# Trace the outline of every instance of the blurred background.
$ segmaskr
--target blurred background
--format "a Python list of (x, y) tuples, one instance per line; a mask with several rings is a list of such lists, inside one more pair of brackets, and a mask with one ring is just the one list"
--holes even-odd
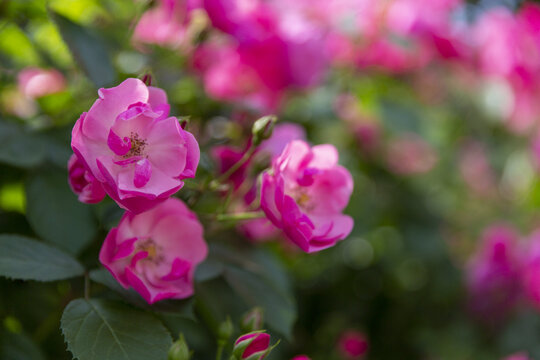
[[(186, 117), (204, 152), (195, 183), (208, 180), (223, 170), (224, 157), (216, 156), (215, 147), (224, 146), (234, 154), (245, 148), (253, 121), (262, 115), (277, 114), (281, 123), (299, 124), (311, 144), (332, 143), (340, 150), (340, 161), (354, 175), (355, 189), (346, 212), (356, 219), (352, 235), (333, 248), (314, 254), (299, 253), (273, 231), (255, 234), (241, 225), (207, 230), (207, 240), (216, 246), (213, 253), (251, 251), (265, 259), (283, 297), (247, 301), (228, 279), (207, 274), (199, 276), (193, 315), (166, 322), (173, 335), (182, 330), (197, 359), (211, 359), (215, 343), (209, 328), (227, 315), (237, 318), (251, 306), (263, 303), (271, 332), (283, 341), (269, 359), (289, 359), (303, 353), (314, 359), (500, 359), (520, 353), (515, 359), (540, 359), (540, 100), (540, 4), (520, 1), (402, 0), (226, 0), (0, 0), (0, 233), (32, 235), (77, 255), (89, 269), (98, 268), (97, 254), (103, 237), (122, 215), (112, 201), (90, 206), (79, 204), (67, 185), (66, 163), (71, 153), (70, 138), (72, 124), (97, 99), (97, 88), (114, 86), (127, 77), (151, 78), (152, 84), (166, 90), (175, 116)], [(0, 359), (70, 359), (58, 325), (64, 306), (82, 291), (80, 279), (50, 284), (0, 279)], [(192, 205), (200, 213), (211, 212), (223, 201), (219, 194), (205, 194)], [(344, 337), (353, 333), (368, 344), (356, 353), (344, 349)], [(253, 178), (268, 165), (266, 158), (247, 169)], [(188, 189), (178, 194), (189, 203), (194, 195)], [(97, 295), (107, 289), (97, 281), (93, 289)]]

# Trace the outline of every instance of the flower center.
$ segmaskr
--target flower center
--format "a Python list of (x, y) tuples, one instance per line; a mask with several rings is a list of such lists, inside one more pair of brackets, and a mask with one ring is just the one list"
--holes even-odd
[(144, 139), (140, 138), (138, 134), (133, 132), (131, 132), (130, 136), (131, 146), (130, 150), (123, 156), (123, 158), (127, 158), (135, 156), (142, 156), (144, 153), (145, 148), (147, 144), (146, 139)]
[(154, 263), (159, 263), (163, 261), (164, 257), (161, 252), (159, 246), (151, 239), (147, 239), (145, 240), (139, 241), (137, 245), (137, 250), (146, 252), (148, 254), (146, 258), (143, 260), (147, 260), (150, 261)]

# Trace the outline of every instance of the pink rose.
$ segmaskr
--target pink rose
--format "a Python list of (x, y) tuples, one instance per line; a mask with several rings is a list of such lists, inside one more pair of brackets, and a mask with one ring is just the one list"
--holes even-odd
[(292, 360), (312, 360), (306, 355), (298, 355), (291, 359)]
[(338, 153), (334, 146), (326, 144), (312, 147), (302, 140), (296, 140), (289, 143), (281, 155), (274, 160), (271, 169), (263, 174), (261, 193), (261, 207), (270, 221), (277, 227), (283, 230), (287, 237), (304, 251), (309, 253), (319, 251), (332, 246), (339, 240), (344, 239), (352, 231), (353, 219), (341, 213), (348, 203), (353, 187), (352, 175), (343, 167), (337, 164), (338, 158)]
[(265, 358), (271, 350), (270, 343), (270, 335), (264, 332), (260, 331), (256, 331), (241, 336), (237, 339), (234, 345), (233, 354), (235, 359), (242, 360), (246, 359), (255, 360), (261, 360)]
[(338, 347), (339, 351), (345, 358), (350, 359), (356, 359), (366, 354), (368, 349), (368, 343), (366, 338), (364, 334), (358, 331), (350, 330), (343, 333), (340, 337), (338, 343)]
[(521, 274), (521, 260), (517, 246), (518, 236), (513, 228), (503, 225), (493, 225), (484, 231), (480, 247), (466, 268), (467, 284), (470, 299), (469, 305), (474, 314), (481, 320), (497, 325), (513, 307), (520, 296), (521, 288), (520, 284)]
[(91, 174), (102, 184), (107, 194), (123, 208), (136, 213), (144, 212), (164, 201), (183, 186), (183, 179), (194, 177), (200, 156), (198, 144), (192, 134), (182, 129), (176, 117), (169, 117), (169, 105), (164, 91), (154, 87), (148, 87), (140, 80), (131, 78), (113, 88), (99, 90), (99, 98), (87, 113), (83, 113), (72, 130), (72, 148)]
[(193, 295), (193, 277), (196, 266), (206, 258), (208, 250), (203, 235), (203, 229), (195, 214), (189, 210), (183, 202), (175, 198), (170, 198), (155, 208), (142, 214), (136, 215), (126, 211), (118, 226), (110, 231), (104, 242), (99, 255), (100, 262), (104, 265), (124, 288), (133, 288), (150, 304), (160, 300), (171, 298), (180, 299)]
[(105, 192), (100, 182), (87, 170), (82, 161), (74, 154), (72, 154), (68, 162), (68, 182), (73, 192), (78, 195), (79, 201), (86, 203), (99, 203), (105, 196)]
[(29, 67), (21, 71), (18, 75), (18, 87), (20, 92), (30, 98), (37, 98), (63, 91), (65, 89), (66, 85), (64, 77), (59, 71), (52, 69), (47, 70), (33, 67)]

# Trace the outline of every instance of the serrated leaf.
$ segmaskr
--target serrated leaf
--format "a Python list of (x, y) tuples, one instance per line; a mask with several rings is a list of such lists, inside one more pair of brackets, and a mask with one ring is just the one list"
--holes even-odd
[(33, 174), (27, 179), (26, 186), (27, 210), (27, 218), (35, 232), (48, 242), (52, 243), (72, 254), (77, 254), (89, 244), (97, 232), (97, 225), (93, 216), (90, 206), (80, 203), (72, 192), (67, 182), (67, 174), (65, 170), (52, 167)]
[(169, 349), (172, 344), (172, 338), (162, 323), (150, 314), (137, 310), (118, 302), (100, 299), (78, 299), (69, 303), (62, 316), (61, 323), (62, 332), (70, 350), (75, 358), (82, 360), (147, 360), (152, 359), (165, 360)]
[(40, 242), (23, 236), (15, 235), (0, 235), (0, 275), (14, 279), (26, 280), (49, 281), (60, 280), (82, 275), (84, 273), (84, 269), (80, 263), (69, 255), (55, 248)]
[(81, 68), (92, 82), (98, 87), (110, 85), (115, 81), (116, 74), (111, 62), (109, 55), (103, 41), (97, 34), (59, 14), (51, 11), (51, 17), (58, 27), (62, 37), (67, 45), (74, 58)]

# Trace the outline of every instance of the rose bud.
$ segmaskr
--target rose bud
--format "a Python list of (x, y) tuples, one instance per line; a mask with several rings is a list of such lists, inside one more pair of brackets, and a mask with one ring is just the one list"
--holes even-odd
[(263, 309), (259, 307), (255, 307), (243, 316), (241, 321), (241, 325), (242, 331), (246, 332), (250, 332), (260, 330), (263, 325), (264, 314)]
[(73, 128), (71, 145), (75, 153), (86, 164), (89, 171), (103, 186), (108, 195), (112, 198), (123, 208), (135, 213), (140, 213), (148, 210), (167, 199), (184, 185), (182, 179), (194, 177), (200, 155), (198, 144), (193, 135), (180, 127), (177, 118), (169, 116), (169, 106), (165, 92), (158, 88), (146, 86), (141, 80), (130, 78), (113, 88), (99, 90), (99, 97), (87, 113), (83, 113)]
[(353, 218), (341, 213), (348, 203), (353, 189), (353, 179), (348, 170), (337, 164), (338, 158), (338, 153), (335, 147), (327, 144), (311, 147), (305, 142), (301, 140), (296, 140), (289, 143), (281, 155), (273, 161), (271, 169), (263, 174), (261, 190), (261, 207), (270, 221), (284, 232), (287, 237), (304, 251), (309, 253), (319, 251), (332, 246), (349, 235), (353, 227)]
[(183, 202), (175, 198), (171, 198), (144, 214), (125, 213), (118, 226), (110, 231), (104, 242), (99, 255), (100, 262), (104, 265), (124, 288), (133, 288), (150, 304), (163, 299), (182, 299), (193, 295), (193, 276), (197, 265), (205, 259), (208, 251), (206, 242), (203, 238), (203, 229), (195, 214), (189, 210)]
[(68, 182), (73, 192), (78, 195), (79, 201), (86, 203), (99, 203), (105, 196), (105, 192), (100, 182), (95, 179), (95, 178), (80, 159), (74, 154), (72, 154), (68, 162)]
[(271, 347), (270, 344), (270, 335), (262, 331), (256, 331), (240, 336), (236, 341), (233, 350), (233, 357), (237, 360), (263, 360), (277, 344)]

